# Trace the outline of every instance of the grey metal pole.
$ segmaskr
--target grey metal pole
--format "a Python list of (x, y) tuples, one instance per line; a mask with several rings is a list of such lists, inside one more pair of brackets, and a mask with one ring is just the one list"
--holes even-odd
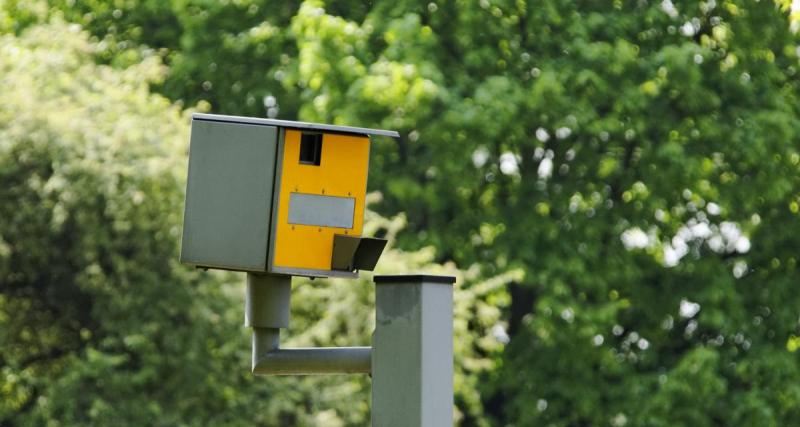
[(252, 372), (257, 375), (302, 375), (327, 374), (370, 373), (371, 347), (312, 348), (280, 349), (280, 328), (288, 328), (291, 287), (291, 276), (248, 273), (245, 303), (245, 326), (252, 327)]
[(376, 327), (373, 339), (372, 364), (372, 427), (436, 427), (453, 426), (453, 290), (454, 276), (400, 275), (396, 276), (375, 276), (376, 290)]
[(245, 326), (256, 328), (287, 328), (289, 324), (291, 289), (291, 276), (286, 275), (264, 274), (247, 273), (245, 304)]
[(263, 353), (253, 368), (253, 373), (257, 375), (301, 375), (370, 373), (371, 347), (337, 347), (335, 348), (307, 348), (279, 349)]

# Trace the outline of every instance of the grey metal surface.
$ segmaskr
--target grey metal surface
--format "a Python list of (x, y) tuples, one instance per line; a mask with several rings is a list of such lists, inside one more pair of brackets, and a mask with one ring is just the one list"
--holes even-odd
[(383, 239), (354, 236), (335, 234), (332, 255), (332, 269), (337, 270), (351, 271), (355, 269), (372, 271), (377, 263), (388, 240)]
[(335, 234), (334, 237), (332, 252), (331, 268), (335, 270), (352, 271), (354, 270), (353, 261), (355, 254), (360, 242), (360, 237), (339, 234)]
[(282, 127), (296, 129), (306, 129), (320, 131), (326, 131), (351, 134), (374, 135), (386, 136), (395, 138), (399, 137), (399, 133), (395, 131), (357, 127), (335, 125), (272, 119), (236, 116), (208, 114), (202, 113), (193, 113), (193, 119), (223, 122), (242, 123)]
[(452, 276), (421, 274), (409, 274), (405, 275), (374, 275), (373, 280), (376, 284), (387, 283), (396, 283), (415, 284), (421, 282), (429, 283), (433, 284), (437, 283), (447, 285), (453, 285), (456, 281), (456, 277)]
[(260, 375), (298, 375), (370, 373), (371, 347), (313, 348), (280, 349), (280, 328), (288, 328), (289, 314), (291, 277), (269, 274), (264, 275), (249, 273), (247, 277), (247, 290), (245, 294), (245, 325), (252, 328), (251, 353), (252, 373)]
[(200, 266), (249, 271), (266, 271), (266, 266), (277, 144), (277, 128), (272, 126), (261, 126), (193, 120), (192, 125), (190, 152), (181, 254), (181, 262)]
[(245, 304), (245, 326), (263, 328), (287, 328), (289, 324), (290, 310), (291, 276), (268, 274), (261, 274), (247, 273)]
[(321, 277), (346, 278), (357, 278), (358, 274), (352, 271), (332, 270), (325, 270), (309, 269), (286, 267), (275, 267), (271, 267), (271, 272), (277, 274), (286, 274), (295, 276), (314, 277), (312, 278)]
[(355, 203), (355, 198), (349, 197), (341, 197), (291, 192), (289, 196), (288, 223), (301, 225), (318, 226), (349, 229), (353, 227)]
[(386, 239), (362, 237), (355, 254), (353, 261), (353, 266), (355, 269), (362, 270), (373, 271), (387, 243)]
[[(281, 181), (282, 181), (281, 174), (276, 171), (283, 171), (283, 160), (285, 152), (285, 140), (286, 132), (284, 128), (278, 128), (278, 137), (274, 185), (274, 189), (272, 203), (272, 209), (270, 219), (270, 231), (269, 248), (267, 268), (270, 272), (277, 273), (282, 273), (275, 270), (274, 265), (275, 244), (277, 232), (277, 219), (279, 214)], [(296, 274), (289, 272), (283, 272), (286, 274)]]
[(280, 335), (280, 329), (276, 328), (253, 328), (251, 336), (251, 372), (255, 371), (262, 356), (273, 350), (279, 349)]
[(408, 280), (376, 283), (376, 327), (373, 339), (372, 366), (372, 427), (399, 427), (403, 426), (436, 427), (453, 426), (453, 362), (452, 287), (434, 281), (414, 280), (427, 276), (406, 276)]
[[(305, 348), (283, 349), (275, 348), (268, 351), (253, 354), (253, 360), (252, 373), (258, 375), (309, 375), (332, 374), (370, 374), (371, 347), (346, 347), (322, 348)], [(271, 332), (253, 329), (253, 348), (269, 348), (272, 337)], [(263, 345), (258, 341), (264, 340), (268, 343)]]

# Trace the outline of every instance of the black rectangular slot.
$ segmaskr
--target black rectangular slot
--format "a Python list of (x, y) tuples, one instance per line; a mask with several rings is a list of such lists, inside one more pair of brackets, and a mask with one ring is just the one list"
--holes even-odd
[(300, 154), (299, 163), (302, 164), (319, 166), (321, 161), (322, 134), (314, 133), (302, 133), (300, 147)]

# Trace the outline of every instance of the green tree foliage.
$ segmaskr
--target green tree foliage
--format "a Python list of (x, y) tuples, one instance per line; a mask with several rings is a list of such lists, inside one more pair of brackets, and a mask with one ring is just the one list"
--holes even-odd
[[(157, 56), (150, 56), (122, 70), (94, 63), (99, 44), (90, 42), (77, 25), (58, 22), (30, 27), (20, 34), (0, 37), (0, 91), (4, 94), (0, 112), (0, 324), (0, 425), (366, 425), (369, 419), (369, 381), (367, 377), (253, 378), (248, 371), (250, 345), (243, 319), (243, 276), (236, 274), (199, 273), (178, 265), (178, 251), (188, 135), (188, 115), (162, 96), (150, 94), (147, 86), (163, 77), (165, 70)], [(428, 271), (458, 276), (455, 329), (459, 367), (456, 377), (459, 417), (477, 417), (483, 411), (476, 386), (477, 374), (490, 370), (501, 345), (490, 333), (500, 322), (500, 307), (506, 303), (504, 284), (519, 277), (515, 272), (486, 281), (475, 270), (460, 272), (452, 265), (434, 266), (434, 250), (428, 248), (413, 252), (386, 251), (384, 272)], [(367, 345), (374, 326), (373, 288), (368, 276), (356, 282), (339, 280), (296, 281), (288, 345)], [(393, 238), (405, 222), (401, 215), (389, 220), (370, 213), (367, 230)]]
[[(400, 247), (436, 246), (440, 258), (465, 264), (480, 263), (484, 276), (519, 267), (525, 276), (510, 286), (511, 300), (504, 314), (512, 341), (480, 387), (485, 408), (501, 425), (787, 425), (799, 418), (798, 358), (797, 265), (800, 157), (798, 139), (798, 42), (788, 2), (704, 1), (591, 2), (483, 0), (476, 2), (380, 2), (369, 7), (360, 2), (275, 2), (251, 0), (215, 3), (176, 0), (139, 7), (132, 2), (66, 4), (45, 12), (14, 3), (21, 19), (6, 31), (17, 31), (39, 16), (62, 15), (89, 28), (104, 43), (97, 59), (123, 68), (147, 46), (166, 59), (170, 71), (156, 88), (174, 100), (207, 101), (215, 113), (263, 115), (262, 96), (276, 96), (280, 117), (394, 128), (404, 135), (398, 142), (380, 141), (374, 155), (370, 186), (383, 192), (382, 213), (407, 212), (408, 228), (397, 237)], [(150, 27), (152, 12), (173, 24)], [(480, 422), (467, 415), (464, 424)]]

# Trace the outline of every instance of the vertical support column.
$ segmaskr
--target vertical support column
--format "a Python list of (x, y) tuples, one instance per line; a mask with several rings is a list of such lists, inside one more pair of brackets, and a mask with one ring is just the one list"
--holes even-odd
[(289, 324), (291, 287), (291, 276), (284, 275), (247, 273), (245, 300), (245, 327), (252, 327), (252, 370), (256, 369), (260, 356), (279, 348), (280, 328), (287, 328)]
[(288, 328), (289, 320), (291, 289), (291, 276), (283, 275), (247, 273), (245, 301), (245, 326), (256, 328)]
[(453, 426), (453, 284), (456, 278), (449, 276), (415, 275), (398, 275), (394, 276), (375, 276), (376, 290), (376, 327), (373, 339), (372, 362), (372, 427), (440, 427)]

